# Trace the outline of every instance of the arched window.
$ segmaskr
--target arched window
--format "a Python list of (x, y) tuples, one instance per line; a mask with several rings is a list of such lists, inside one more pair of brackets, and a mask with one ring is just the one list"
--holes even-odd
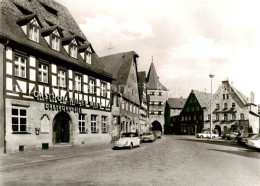
[(232, 108), (235, 108), (236, 106), (236, 104), (234, 103), (232, 103)]
[(227, 126), (224, 126), (224, 130), (226, 133), (227, 129)]
[(224, 109), (227, 109), (228, 108), (228, 104), (226, 103), (224, 103)]
[(240, 120), (244, 120), (244, 114), (242, 112), (240, 115)]

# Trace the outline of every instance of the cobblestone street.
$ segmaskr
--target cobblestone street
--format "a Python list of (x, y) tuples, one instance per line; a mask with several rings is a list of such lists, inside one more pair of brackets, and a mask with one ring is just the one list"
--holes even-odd
[[(77, 152), (76, 147), (72, 148), (20, 153), (11, 155), (2, 159), (1, 165), (1, 185), (54, 185), (58, 184), (67, 185), (259, 185), (260, 166), (259, 161), (260, 157), (260, 153), (237, 145), (229, 141), (224, 141), (219, 139), (212, 141), (202, 139), (196, 139), (192, 136), (163, 136), (163, 138), (158, 140), (153, 143), (145, 143), (139, 148), (119, 150), (111, 150), (112, 145), (102, 146), (92, 149), (90, 153)], [(61, 150), (64, 156), (56, 156)], [(10, 164), (4, 163), (9, 160)], [(73, 149), (76, 149), (73, 155)]]

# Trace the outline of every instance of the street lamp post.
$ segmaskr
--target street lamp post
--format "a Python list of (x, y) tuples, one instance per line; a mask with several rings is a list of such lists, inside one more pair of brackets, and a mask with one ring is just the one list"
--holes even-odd
[(211, 78), (211, 95), (210, 110), (210, 139), (212, 139), (212, 103), (213, 99), (212, 92), (212, 79), (213, 79), (215, 75), (211, 73), (210, 73), (209, 77)]

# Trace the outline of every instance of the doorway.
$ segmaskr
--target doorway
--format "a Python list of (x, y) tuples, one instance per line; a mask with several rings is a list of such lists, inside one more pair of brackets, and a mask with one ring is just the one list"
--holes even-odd
[(69, 143), (70, 139), (70, 127), (71, 119), (67, 112), (59, 112), (55, 117), (53, 121), (54, 121), (53, 128), (53, 143)]

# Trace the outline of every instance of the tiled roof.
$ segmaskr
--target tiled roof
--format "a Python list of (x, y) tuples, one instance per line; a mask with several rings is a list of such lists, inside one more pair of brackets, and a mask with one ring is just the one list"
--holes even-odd
[[(71, 58), (67, 53), (62, 46), (60, 52), (51, 49), (48, 44), (42, 36), (40, 36), (39, 43), (34, 42), (29, 40), (19, 25), (24, 23), (36, 15), (38, 20), (44, 31), (52, 26), (58, 26), (62, 32), (65, 38), (68, 38), (76, 35), (79, 40), (82, 44), (90, 44), (86, 38), (76, 22), (71, 15), (67, 8), (58, 3), (53, 0), (0, 0), (0, 15), (1, 19), (0, 24), (0, 39), (7, 39), (11, 42), (25, 47), (49, 56), (54, 56), (62, 61), (62, 63), (67, 62), (71, 65), (77, 66), (93, 73), (100, 74), (107, 77), (111, 77), (109, 73), (107, 73), (99, 57), (95, 54), (92, 55), (92, 64), (91, 66), (85, 63), (81, 57), (77, 59)], [(44, 4), (53, 9), (57, 11), (57, 15), (54, 15), (41, 5)], [(54, 25), (50, 25), (51, 22)]]
[(160, 83), (159, 78), (156, 72), (155, 67), (153, 62), (152, 61), (147, 77), (147, 89), (154, 90), (162, 90), (167, 91), (167, 88), (163, 85)]
[[(126, 52), (105, 56), (100, 58), (105, 66), (108, 72), (110, 72), (115, 80), (115, 81), (112, 83), (118, 87), (116, 88), (120, 88), (120, 93), (122, 93), (124, 98), (125, 98), (139, 105), (140, 103), (139, 96), (135, 96), (133, 97), (131, 93), (128, 91), (122, 91), (125, 90), (129, 86), (128, 83), (128, 79), (134, 57), (135, 58), (139, 56), (133, 51), (129, 51), (131, 52)], [(121, 87), (125, 87), (122, 90)], [(137, 90), (138, 92), (138, 86), (137, 88), (136, 86)]]
[(131, 52), (126, 52), (114, 54), (106, 56), (100, 57), (100, 58), (105, 66), (106, 70), (111, 73), (114, 79), (116, 79), (115, 84), (118, 85), (126, 85), (128, 77), (132, 62), (134, 56), (139, 56), (133, 51), (129, 51)]
[(231, 85), (230, 84), (231, 87), (234, 91), (244, 104), (248, 103), (247, 97), (241, 92), (239, 91)]
[(167, 101), (170, 107), (171, 108), (182, 109), (184, 106), (187, 100), (186, 98), (168, 98), (168, 101)]
[(203, 92), (196, 90), (192, 90), (192, 91), (197, 99), (199, 103), (202, 108), (210, 108), (211, 99), (211, 95), (212, 94)]
[(146, 73), (145, 71), (140, 71), (142, 72), (138, 72), (138, 77), (139, 83), (138, 87), (139, 85), (140, 98), (141, 100), (139, 101), (142, 101), (144, 88), (145, 84), (144, 86), (145, 83)]

